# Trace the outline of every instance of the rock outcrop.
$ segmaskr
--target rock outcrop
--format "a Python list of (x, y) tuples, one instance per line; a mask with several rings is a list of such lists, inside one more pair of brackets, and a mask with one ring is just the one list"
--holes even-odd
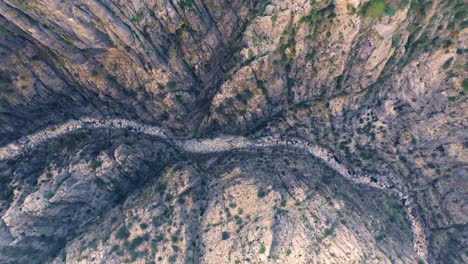
[[(320, 263), (329, 262), (391, 262), (466, 263), (467, 227), (467, 106), (468, 80), (466, 74), (467, 4), (460, 0), (314, 0), (134, 0), (130, 1), (90, 0), (0, 0), (0, 158), (0, 262), (25, 262), (30, 259), (54, 263), (131, 262), (202, 262)], [(244, 206), (266, 221), (252, 229), (238, 229), (233, 208), (221, 208), (222, 196)], [(298, 206), (278, 205), (284, 197), (312, 192), (318, 186), (323, 190), (316, 198)], [(308, 169), (291, 167), (292, 162), (314, 164), (313, 171), (344, 175), (335, 184), (309, 174)], [(345, 226), (334, 214), (337, 199), (353, 204)], [(278, 186), (277, 175), (288, 178), (284, 186), (266, 191), (263, 199), (250, 194), (255, 186)], [(204, 199), (192, 197), (179, 204), (179, 185), (202, 191)], [(133, 216), (147, 220), (162, 215), (161, 226), (139, 227), (130, 223)], [(305, 208), (317, 208), (318, 220), (309, 222), (306, 228), (298, 228)], [(169, 227), (178, 231), (175, 242), (169, 237), (160, 241), (157, 233)], [(359, 199), (367, 192), (378, 195), (383, 212), (371, 201)], [(401, 240), (389, 234), (410, 223), (413, 232), (404, 233)], [(282, 153), (290, 164), (283, 165), (275, 153)], [(167, 178), (164, 190), (151, 191)], [(231, 157), (239, 169), (230, 166), (225, 157)], [(326, 229), (333, 233), (320, 240)], [(123, 226), (122, 237), (113, 236)], [(347, 197), (338, 196), (342, 187)], [(151, 200), (158, 206), (149, 209)], [(366, 217), (358, 217), (368, 208)]]

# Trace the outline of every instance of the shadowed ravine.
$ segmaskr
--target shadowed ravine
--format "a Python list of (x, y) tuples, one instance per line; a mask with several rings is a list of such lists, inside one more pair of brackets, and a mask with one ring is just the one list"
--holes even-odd
[(388, 182), (379, 182), (369, 175), (359, 175), (351, 169), (340, 163), (332, 153), (325, 148), (297, 138), (279, 137), (248, 138), (239, 136), (222, 136), (210, 139), (186, 139), (174, 137), (168, 132), (157, 126), (151, 126), (124, 119), (109, 119), (103, 120), (88, 118), (82, 118), (82, 119), (70, 121), (60, 125), (46, 128), (33, 134), (25, 136), (18, 141), (7, 145), (0, 148), (0, 161), (18, 157), (39, 145), (53, 139), (81, 129), (96, 129), (100, 128), (125, 129), (138, 133), (146, 134), (164, 140), (168, 143), (178, 147), (189, 153), (208, 154), (212, 153), (225, 152), (238, 149), (249, 148), (259, 148), (280, 147), (300, 149), (324, 161), (328, 166), (332, 168), (345, 178), (355, 184), (361, 184), (389, 192), (398, 196), (405, 206), (408, 216), (412, 226), (414, 237), (414, 248), (418, 255), (422, 259), (427, 259), (428, 255), (428, 244), (425, 230), (425, 226), (419, 213), (419, 207), (411, 198), (410, 192), (402, 186), (397, 186)]

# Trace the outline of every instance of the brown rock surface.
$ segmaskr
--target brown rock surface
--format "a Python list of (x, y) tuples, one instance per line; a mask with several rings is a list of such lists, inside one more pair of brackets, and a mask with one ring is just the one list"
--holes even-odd
[[(173, 263), (416, 263), (421, 258), (428, 263), (466, 263), (468, 155), (467, 150), (467, 106), (468, 80), (466, 75), (467, 7), (465, 1), (393, 0), (134, 0), (130, 1), (102, 0), (0, 0), (0, 263), (124, 263), (168, 262)], [(331, 162), (324, 163), (296, 148), (269, 145), (261, 148), (243, 145), (255, 138), (295, 138), (325, 149), (337, 162), (367, 184), (337, 175)], [(126, 120), (124, 124), (85, 125), (65, 131), (52, 131), (50, 127), (85, 118), (96, 120)], [(413, 249), (414, 216), (429, 244), (427, 255)], [(246, 137), (234, 142), (227, 135)], [(384, 184), (383, 191), (367, 187)]]

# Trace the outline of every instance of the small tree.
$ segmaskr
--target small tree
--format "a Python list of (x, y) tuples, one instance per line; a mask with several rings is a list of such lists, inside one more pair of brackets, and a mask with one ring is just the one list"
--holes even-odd
[(264, 244), (261, 244), (259, 251), (259, 254), (264, 254), (266, 252), (266, 248)]
[(228, 232), (224, 231), (223, 231), (221, 235), (222, 240), (226, 240), (230, 238), (230, 236)]

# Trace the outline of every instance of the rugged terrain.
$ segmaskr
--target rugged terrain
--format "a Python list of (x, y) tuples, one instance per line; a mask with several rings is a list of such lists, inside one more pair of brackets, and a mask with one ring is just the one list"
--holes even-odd
[[(337, 0), (333, 1), (281, 0), (134, 0), (130, 1), (92, 0), (0, 0), (0, 146), (0, 262), (11, 263), (249, 263), (466, 263), (468, 178), (466, 76), (467, 5), (463, 1), (387, 0)], [(328, 160), (303, 148), (284, 144), (232, 146), (228, 133), (247, 143), (265, 139), (293, 140), (325, 150)], [(126, 119), (132, 126), (89, 125), (58, 132), (53, 127), (86, 118), (98, 120)], [(215, 139), (215, 148), (204, 145), (209, 137)]]

